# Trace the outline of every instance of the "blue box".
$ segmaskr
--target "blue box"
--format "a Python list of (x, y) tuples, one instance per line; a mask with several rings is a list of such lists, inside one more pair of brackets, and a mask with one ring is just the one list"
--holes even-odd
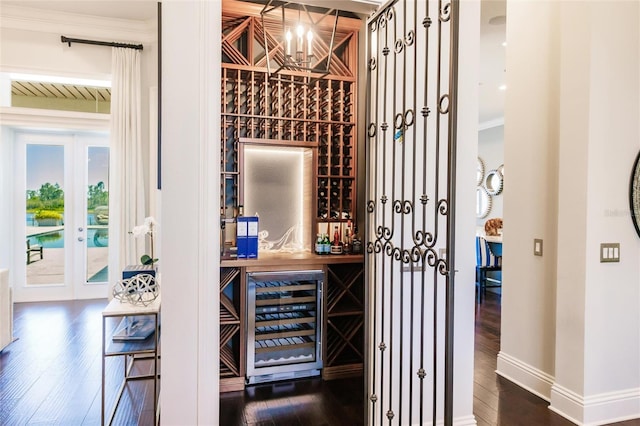
[(237, 247), (238, 249), (237, 258), (258, 258), (258, 236), (259, 220), (257, 216), (241, 216), (237, 218)]
[(149, 265), (128, 265), (123, 269), (122, 274), (122, 279), (128, 279), (138, 274), (142, 274), (143, 273), (151, 275), (154, 277), (156, 276), (156, 270), (155, 266)]

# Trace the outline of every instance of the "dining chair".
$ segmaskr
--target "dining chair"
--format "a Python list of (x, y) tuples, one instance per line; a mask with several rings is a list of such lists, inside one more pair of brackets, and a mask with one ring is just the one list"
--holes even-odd
[[(477, 301), (481, 303), (488, 287), (501, 287), (502, 282), (500, 277), (499, 279), (487, 277), (487, 272), (501, 272), (502, 256), (502, 247), (501, 243), (489, 243), (486, 239), (481, 236), (476, 236), (476, 279)], [(487, 284), (488, 280), (492, 284)], [(493, 245), (493, 250), (490, 246)]]

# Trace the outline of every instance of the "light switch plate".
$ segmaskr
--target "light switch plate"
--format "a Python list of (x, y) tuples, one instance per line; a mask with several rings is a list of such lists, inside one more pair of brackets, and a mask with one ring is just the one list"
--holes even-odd
[(601, 243), (600, 248), (600, 263), (616, 262), (620, 261), (620, 243)]
[(447, 257), (447, 252), (445, 248), (440, 248), (439, 251), (439, 258), (446, 261)]
[(533, 252), (535, 256), (542, 256), (543, 254), (543, 240), (541, 239), (534, 239), (534, 248)]

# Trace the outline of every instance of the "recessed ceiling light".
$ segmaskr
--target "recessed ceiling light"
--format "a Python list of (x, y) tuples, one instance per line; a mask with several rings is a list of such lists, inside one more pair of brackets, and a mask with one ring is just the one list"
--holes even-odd
[(506, 91), (507, 89), (507, 85), (505, 84), (503, 84), (499, 86), (499, 90), (502, 91)]
[(502, 46), (505, 47), (507, 46), (507, 41), (503, 41), (505, 42), (502, 42)]

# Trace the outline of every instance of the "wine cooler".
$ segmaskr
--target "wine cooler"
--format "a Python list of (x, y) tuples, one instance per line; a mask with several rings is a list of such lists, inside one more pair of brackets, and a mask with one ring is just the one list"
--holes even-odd
[(251, 384), (279, 380), (319, 375), (322, 367), (321, 346), (322, 302), (323, 271), (319, 270), (306, 271), (264, 272), (247, 274), (248, 307), (247, 366), (247, 383)]

